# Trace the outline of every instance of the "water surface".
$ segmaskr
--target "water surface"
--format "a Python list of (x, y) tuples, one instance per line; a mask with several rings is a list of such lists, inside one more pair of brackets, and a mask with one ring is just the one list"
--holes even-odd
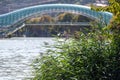
[(31, 76), (31, 71), (32, 69), (30, 65), (32, 62), (40, 53), (45, 51), (44, 42), (46, 42), (50, 44), (53, 44), (54, 42), (53, 38), (13, 38), (9, 39), (1, 39), (0, 42), (0, 80), (24, 80), (25, 78), (29, 78), (34, 76)]

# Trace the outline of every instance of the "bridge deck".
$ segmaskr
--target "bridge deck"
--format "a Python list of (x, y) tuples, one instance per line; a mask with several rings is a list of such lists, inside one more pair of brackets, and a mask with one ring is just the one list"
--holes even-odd
[(90, 22), (77, 22), (73, 23), (69, 22), (59, 22), (55, 23), (44, 23), (32, 24), (24, 24), (27, 26), (39, 26), (44, 25), (42, 26), (53, 25), (66, 25), (71, 26), (69, 25), (73, 26), (72, 25), (76, 26), (80, 26), (78, 25), (83, 26), (90, 26), (91, 25)]
[(6, 36), (10, 35), (23, 28), (23, 27), (30, 26), (47, 26), (51, 25), (58, 26), (56, 25), (67, 26), (90, 26), (91, 25), (90, 22), (73, 22), (75, 23), (71, 22), (59, 22), (55, 23), (46, 23), (32, 24), (24, 24), (18, 27), (13, 30), (8, 32), (6, 35)]

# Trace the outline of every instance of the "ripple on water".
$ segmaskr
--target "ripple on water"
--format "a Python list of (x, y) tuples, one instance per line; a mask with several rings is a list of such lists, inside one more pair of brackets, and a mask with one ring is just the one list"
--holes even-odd
[(0, 40), (0, 80), (22, 80), (26, 78), (28, 78), (28, 79), (34, 76), (30, 75), (32, 74), (32, 69), (30, 65), (33, 60), (37, 56), (38, 56), (40, 52), (44, 52), (45, 50), (44, 45), (44, 41), (50, 43), (48, 44), (53, 44), (53, 39), (51, 38), (14, 38), (10, 39)]

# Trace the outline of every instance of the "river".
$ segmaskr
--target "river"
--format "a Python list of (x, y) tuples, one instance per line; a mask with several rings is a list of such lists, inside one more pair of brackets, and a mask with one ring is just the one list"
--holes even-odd
[(15, 37), (17, 38), (5, 39), (1, 39), (0, 42), (0, 80), (24, 80), (26, 78), (30, 79), (29, 78), (33, 77), (32, 74), (32, 69), (30, 65), (32, 62), (40, 53), (45, 51), (47, 49), (44, 46), (44, 42), (46, 42), (50, 44), (54, 44), (53, 38), (19, 38)]

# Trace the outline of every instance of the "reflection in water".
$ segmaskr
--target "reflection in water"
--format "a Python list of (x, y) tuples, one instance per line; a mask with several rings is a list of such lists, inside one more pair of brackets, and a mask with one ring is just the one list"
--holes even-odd
[(44, 42), (51, 44), (53, 44), (53, 38), (10, 38), (12, 39), (8, 39), (0, 40), (0, 80), (23, 80), (23, 79), (32, 77), (31, 74), (31, 67), (30, 65), (33, 59), (35, 59), (35, 57), (39, 55), (40, 52), (44, 52), (45, 51)]

